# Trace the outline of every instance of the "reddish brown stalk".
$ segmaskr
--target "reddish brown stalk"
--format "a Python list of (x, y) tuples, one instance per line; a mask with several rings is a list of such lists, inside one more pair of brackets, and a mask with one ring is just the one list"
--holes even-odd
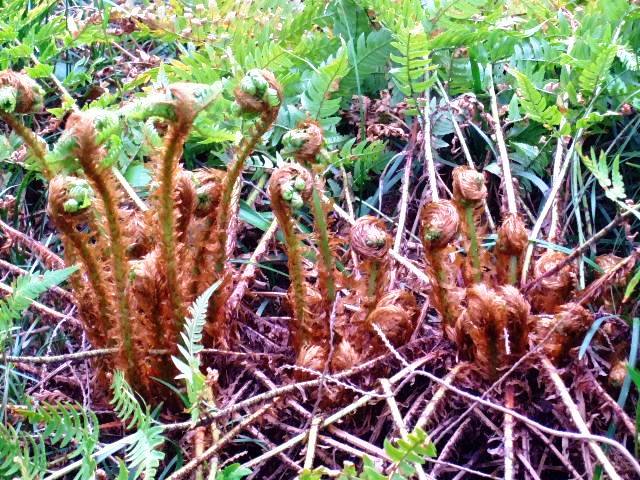
[[(300, 196), (303, 201), (309, 201), (312, 193), (312, 177), (306, 169), (296, 164), (290, 164), (278, 169), (273, 173), (269, 186), (269, 192), (272, 209), (284, 234), (288, 258), (289, 274), (291, 282), (289, 298), (293, 311), (291, 334), (292, 345), (297, 355), (297, 365), (323, 370), (326, 362), (329, 346), (329, 320), (324, 311), (324, 300), (319, 292), (308, 284), (305, 278), (302, 253), (302, 243), (296, 231), (292, 211), (293, 198), (289, 198), (289, 192)], [(295, 188), (294, 185), (300, 185), (301, 189)]]
[(462, 299), (465, 293), (457, 285), (457, 268), (450, 258), (452, 244), (457, 237), (460, 223), (458, 213), (454, 204), (450, 201), (440, 200), (426, 205), (421, 214), (422, 231), (421, 235), (427, 264), (427, 273), (430, 279), (431, 284), (430, 301), (441, 317), (443, 331), (450, 340), (455, 340), (455, 323), (460, 313)]
[[(194, 119), (197, 113), (191, 89), (181, 84), (171, 87), (171, 93), (175, 99), (174, 103), (175, 119), (170, 125), (164, 141), (164, 149), (158, 167), (158, 176), (159, 186), (157, 194), (158, 208), (158, 217), (161, 241), (160, 245), (161, 253), (160, 265), (164, 268), (166, 276), (166, 285), (171, 307), (170, 337), (177, 339), (182, 326), (185, 311), (183, 286), (178, 278), (178, 264), (180, 260), (178, 253), (177, 243), (180, 233), (177, 229), (176, 220), (176, 203), (175, 198), (176, 182), (179, 176), (178, 162), (182, 155), (184, 144), (189, 134)], [(185, 218), (190, 219), (190, 214)]]
[(263, 98), (258, 98), (245, 92), (240, 87), (236, 91), (236, 101), (242, 112), (260, 113), (260, 117), (240, 143), (234, 152), (234, 156), (223, 182), (221, 194), (213, 227), (216, 246), (213, 252), (213, 266), (215, 278), (222, 279), (222, 283), (210, 300), (205, 328), (206, 333), (213, 339), (214, 345), (224, 349), (229, 348), (231, 339), (234, 335), (234, 326), (229, 324), (226, 309), (226, 303), (231, 293), (232, 281), (232, 271), (227, 264), (227, 245), (230, 234), (231, 222), (234, 211), (232, 203), (233, 193), (244, 166), (246, 160), (253, 151), (258, 143), (271, 126), (277, 117), (279, 106), (283, 97), (281, 89), (272, 73), (261, 69), (260, 75), (277, 97), (276, 105), (271, 104)]
[(89, 182), (99, 198), (103, 209), (110, 240), (109, 249), (115, 289), (113, 293), (117, 300), (117, 307), (114, 313), (119, 327), (118, 338), (121, 348), (119, 359), (120, 366), (125, 371), (130, 382), (135, 385), (145, 385), (151, 382), (149, 378), (142, 379), (139, 374), (139, 365), (142, 361), (134, 345), (134, 335), (129, 306), (128, 285), (128, 267), (120, 216), (118, 207), (119, 199), (114, 180), (109, 169), (102, 167), (100, 163), (105, 153), (96, 144), (95, 136), (94, 119), (90, 113), (77, 112), (72, 114), (67, 121), (67, 131), (69, 135), (73, 135), (77, 144), (76, 155)]
[(487, 191), (483, 175), (472, 168), (461, 166), (453, 169), (453, 191), (455, 200), (461, 220), (462, 230), (466, 237), (465, 248), (467, 252), (464, 273), (465, 279), (468, 284), (481, 282), (484, 278), (484, 269), (489, 263), (486, 258), (486, 252), (481, 246), (481, 237), (484, 233), (484, 226), (482, 220), (484, 210), (483, 203), (487, 195)]

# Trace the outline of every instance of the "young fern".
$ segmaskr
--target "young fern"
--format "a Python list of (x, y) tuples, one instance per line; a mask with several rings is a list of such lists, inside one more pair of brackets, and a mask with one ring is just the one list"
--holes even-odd
[(213, 235), (215, 246), (212, 252), (213, 270), (200, 272), (200, 255), (196, 255), (194, 274), (204, 280), (199, 284), (210, 285), (214, 279), (222, 279), (222, 283), (210, 302), (205, 330), (215, 345), (221, 348), (229, 348), (231, 338), (234, 332), (232, 326), (228, 322), (228, 315), (225, 308), (226, 302), (231, 292), (232, 273), (227, 261), (229, 250), (228, 242), (233, 215), (233, 195), (246, 160), (277, 117), (283, 96), (280, 86), (271, 72), (264, 70), (250, 70), (235, 91), (237, 111), (248, 117), (259, 117), (235, 149), (233, 158), (222, 182), (219, 200), (215, 213), (215, 218), (210, 232), (206, 231), (201, 244), (209, 241), (209, 235)]
[(324, 300), (318, 291), (306, 281), (303, 263), (303, 248), (301, 239), (295, 230), (295, 223), (292, 213), (311, 200), (313, 180), (308, 170), (297, 164), (288, 164), (273, 172), (269, 186), (269, 193), (272, 209), (284, 234), (291, 284), (289, 292), (289, 300), (292, 306), (293, 312), (291, 342), (297, 357), (297, 365), (319, 370), (323, 370), (329, 348), (329, 324), (323, 308), (317, 307), (324, 304)]
[(445, 200), (430, 202), (423, 210), (421, 216), (422, 227), (421, 238), (427, 263), (427, 270), (432, 286), (430, 298), (433, 305), (442, 315), (442, 325), (445, 335), (451, 340), (455, 339), (454, 330), (455, 324), (461, 309), (461, 299), (464, 295), (456, 282), (456, 272), (454, 266), (449, 257), (453, 247), (453, 243), (457, 238), (460, 225), (460, 219), (456, 207), (452, 202)]
[(121, 371), (115, 371), (113, 377), (112, 391), (113, 395), (112, 405), (116, 414), (129, 429), (136, 429), (129, 443), (126, 454), (126, 462), (128, 469), (134, 471), (133, 478), (154, 478), (159, 465), (164, 458), (164, 453), (159, 450), (165, 440), (162, 434), (162, 428), (140, 404)]

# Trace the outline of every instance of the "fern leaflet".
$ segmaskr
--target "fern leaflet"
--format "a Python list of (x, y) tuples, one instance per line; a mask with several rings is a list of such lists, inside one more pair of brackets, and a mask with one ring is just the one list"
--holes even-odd
[(580, 89), (586, 94), (590, 94), (594, 92), (599, 84), (606, 76), (616, 56), (618, 49), (618, 45), (600, 45), (597, 49), (591, 61), (586, 62), (578, 80)]
[(66, 280), (72, 274), (78, 269), (74, 266), (60, 270), (50, 271), (45, 272), (42, 276), (32, 275), (25, 275), (20, 277), (14, 282), (12, 294), (0, 301), (0, 346), (2, 345), (9, 331), (13, 326), (14, 322), (19, 319), (23, 312), (43, 293)]
[(200, 370), (200, 360), (197, 354), (202, 350), (202, 333), (206, 319), (206, 315), (210, 297), (220, 285), (221, 281), (217, 281), (201, 294), (194, 302), (189, 310), (189, 317), (185, 321), (181, 335), (182, 345), (177, 345), (183, 359), (172, 356), (172, 360), (180, 372), (176, 379), (184, 379), (187, 389), (187, 395), (192, 418), (194, 422), (199, 416), (198, 402), (200, 402), (205, 385), (206, 377)]
[(562, 116), (556, 105), (548, 105), (544, 95), (540, 93), (528, 77), (521, 72), (514, 70), (509, 71), (516, 79), (520, 93), (520, 103), (527, 115), (533, 120), (547, 126), (554, 126), (559, 124)]
[(431, 64), (429, 56), (430, 52), (428, 37), (421, 24), (413, 28), (396, 33), (393, 46), (400, 54), (391, 54), (391, 58), (398, 66), (390, 70), (398, 89), (407, 97), (407, 102), (412, 108), (406, 111), (410, 114), (416, 114), (416, 100), (427, 91), (436, 80), (430, 73), (436, 68)]
[(134, 471), (134, 480), (143, 474), (145, 478), (155, 478), (155, 474), (160, 463), (164, 457), (164, 453), (158, 449), (164, 442), (162, 426), (157, 424), (148, 412), (139, 403), (130, 385), (126, 382), (123, 372), (115, 371), (112, 385), (113, 395), (112, 405), (116, 414), (126, 425), (128, 421), (128, 428), (136, 428), (126, 452), (126, 463), (128, 468)]
[(338, 91), (341, 79), (349, 72), (348, 57), (345, 48), (340, 48), (336, 54), (330, 57), (306, 79), (305, 86), (300, 97), (300, 101), (303, 109), (308, 113), (310, 117), (319, 121), (321, 125), (325, 128), (331, 127), (337, 124), (339, 118), (334, 116), (340, 108), (341, 98), (332, 98), (334, 92)]

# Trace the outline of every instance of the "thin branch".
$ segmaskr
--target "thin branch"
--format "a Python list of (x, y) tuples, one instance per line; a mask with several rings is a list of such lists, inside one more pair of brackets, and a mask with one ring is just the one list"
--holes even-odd
[[(561, 398), (579, 431), (586, 437), (591, 435), (588, 427), (580, 414), (577, 406), (573, 400), (557, 371), (548, 358), (541, 356), (541, 362), (547, 374), (554, 384), (559, 393)], [(592, 452), (601, 464), (611, 480), (621, 480), (621, 478), (613, 466), (600, 446), (593, 440), (589, 440), (588, 444)]]
[(168, 477), (167, 480), (181, 480), (187, 478), (190, 474), (196, 470), (198, 466), (212, 457), (225, 445), (235, 438), (242, 430), (262, 416), (273, 406), (273, 401), (255, 411), (253, 414), (249, 415), (243, 419), (233, 428), (212, 445), (199, 456), (191, 460), (180, 469)]
[(496, 138), (502, 170), (505, 193), (507, 198), (508, 211), (512, 214), (517, 214), (517, 205), (507, 150), (504, 137), (500, 123), (499, 114), (497, 103), (497, 98), (494, 86), (492, 65), (488, 64), (489, 90), (490, 100)]

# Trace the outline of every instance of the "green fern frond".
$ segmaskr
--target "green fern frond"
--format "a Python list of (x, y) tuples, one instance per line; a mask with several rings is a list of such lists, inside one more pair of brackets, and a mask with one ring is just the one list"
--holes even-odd
[[(340, 94), (345, 97), (355, 91), (356, 87), (357, 77), (359, 78), (361, 83), (370, 82), (372, 77), (376, 75), (384, 75), (383, 70), (388, 60), (392, 49), (391, 44), (391, 34), (386, 30), (372, 31), (368, 34), (362, 33), (357, 39), (354, 46), (351, 40), (347, 48), (352, 48), (355, 53), (356, 63), (350, 66), (348, 74), (343, 78), (340, 84)], [(358, 74), (356, 77), (356, 69)]]
[(124, 376), (123, 371), (115, 371), (112, 384), (113, 396), (112, 405), (117, 416), (126, 424), (129, 429), (135, 428), (136, 432), (132, 436), (126, 454), (126, 464), (128, 469), (134, 471), (134, 480), (141, 475), (149, 479), (155, 478), (155, 474), (160, 463), (164, 457), (164, 453), (158, 449), (164, 442), (162, 426), (157, 424), (148, 412), (144, 410)]
[(531, 80), (521, 72), (514, 70), (509, 71), (516, 79), (520, 95), (520, 104), (528, 116), (533, 120), (547, 126), (554, 126), (559, 124), (562, 116), (556, 105), (548, 105), (544, 95), (540, 93)]
[(177, 346), (183, 358), (171, 357), (180, 373), (176, 378), (184, 380), (187, 388), (187, 396), (192, 418), (194, 422), (199, 416), (198, 404), (202, 397), (206, 381), (206, 377), (200, 370), (201, 363), (198, 354), (202, 349), (202, 333), (206, 320), (207, 311), (210, 298), (220, 285), (220, 280), (212, 285), (197, 298), (189, 309), (189, 316), (185, 321), (181, 334), (182, 344)]
[(590, 156), (581, 155), (583, 163), (596, 179), (605, 192), (605, 196), (615, 202), (623, 201), (626, 197), (625, 188), (623, 178), (620, 172), (620, 155), (615, 156), (610, 169), (605, 151), (601, 151), (598, 157), (592, 148)]
[(128, 429), (140, 427), (146, 420), (147, 415), (137, 399), (133, 390), (126, 380), (123, 372), (117, 369), (113, 375), (112, 387), (113, 397), (111, 404), (116, 414), (126, 425)]
[(139, 425), (133, 437), (132, 442), (127, 449), (126, 458), (127, 467), (131, 470), (135, 470), (134, 480), (141, 476), (146, 479), (153, 479), (159, 466), (165, 455), (159, 448), (163, 444), (165, 440), (162, 434), (162, 427), (151, 423), (151, 418), (147, 417), (143, 423)]
[(629, 47), (625, 45), (619, 45), (616, 54), (617, 57), (628, 70), (635, 72), (640, 70), (640, 60), (637, 52), (635, 52)]
[(306, 80), (300, 100), (303, 109), (308, 113), (310, 117), (318, 121), (325, 128), (334, 126), (340, 119), (334, 115), (339, 111), (341, 99), (333, 94), (339, 90), (340, 82), (345, 75), (349, 72), (348, 57), (345, 49), (341, 47), (336, 54), (330, 57), (312, 73)]
[(24, 480), (28, 480), (41, 478), (46, 471), (47, 464), (45, 447), (43, 442), (37, 442), (30, 436), (22, 432), (17, 432), (9, 425), (0, 424), (0, 478), (20, 478)]
[(18, 278), (13, 284), (13, 293), (0, 301), (0, 348), (14, 323), (14, 322), (19, 319), (24, 311), (42, 294), (54, 286), (58, 285), (63, 282), (78, 269), (74, 266), (65, 269), (45, 272), (42, 276), (34, 275), (25, 275)]
[[(395, 40), (392, 44), (399, 54), (391, 54), (391, 58), (397, 66), (390, 71), (397, 87), (407, 98), (408, 104), (415, 108), (417, 99), (427, 91), (435, 82), (435, 78), (431, 73), (435, 68), (431, 63), (428, 37), (422, 25), (418, 24), (412, 28), (396, 33)], [(406, 113), (417, 113), (410, 110)]]
[(603, 44), (598, 46), (592, 56), (591, 61), (584, 62), (584, 67), (578, 79), (580, 89), (585, 94), (592, 94), (598, 86), (606, 77), (618, 51), (618, 45)]
[(436, 451), (435, 446), (430, 440), (427, 433), (420, 428), (416, 428), (414, 431), (409, 433), (406, 438), (399, 439), (395, 443), (385, 439), (384, 446), (385, 452), (394, 463), (394, 469), (407, 478), (415, 474), (415, 464), (423, 464), (426, 457), (436, 457)]

